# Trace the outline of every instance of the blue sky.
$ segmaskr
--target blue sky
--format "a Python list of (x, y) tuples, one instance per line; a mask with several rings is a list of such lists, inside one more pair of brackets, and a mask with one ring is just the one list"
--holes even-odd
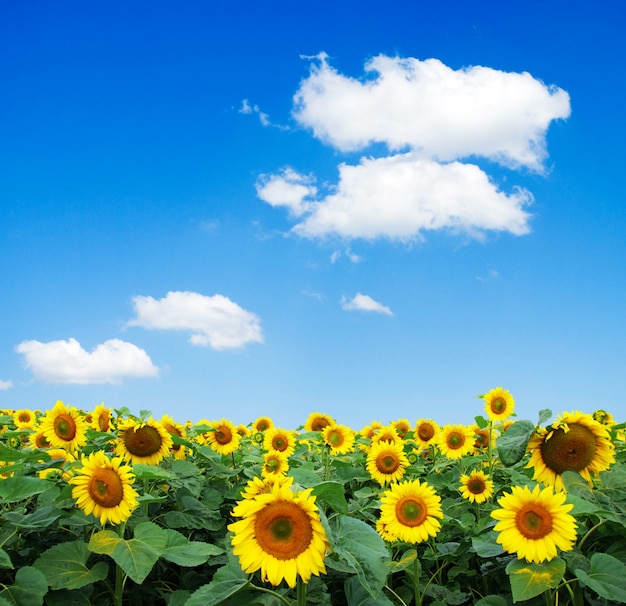
[(575, 5), (568, 2), (321, 2), (310, 5), (282, 2), (3, 3), (0, 9), (0, 264), (4, 288), (0, 303), (0, 407), (48, 409), (59, 399), (87, 411), (99, 404), (173, 415), (178, 421), (227, 418), (241, 424), (269, 414), (279, 426), (295, 428), (317, 410), (357, 429), (373, 420), (432, 418), (440, 423), (469, 423), (484, 410), (475, 396), (501, 385), (514, 394), (518, 417), (537, 420), (537, 412), (606, 409), (623, 419), (626, 388), (626, 215), (623, 184), (625, 9), (617, 1)]

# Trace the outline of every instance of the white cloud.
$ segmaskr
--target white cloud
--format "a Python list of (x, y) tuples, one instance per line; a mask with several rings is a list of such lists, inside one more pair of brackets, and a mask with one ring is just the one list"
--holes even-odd
[[(303, 196), (297, 203), (298, 208), (306, 209), (306, 216), (292, 230), (303, 237), (317, 237), (335, 235), (346, 238), (376, 239), (382, 237), (403, 240), (419, 237), (422, 231), (445, 228), (478, 236), (485, 230), (507, 231), (519, 235), (529, 232), (529, 215), (524, 209), (533, 199), (528, 191), (519, 188), (509, 195), (500, 191), (477, 165), (456, 162), (445, 164), (418, 158), (409, 153), (376, 159), (363, 158), (358, 165), (341, 164), (339, 168), (339, 181), (334, 191), (317, 201)], [(278, 191), (281, 177), (275, 176), (274, 183)]]
[(24, 357), (25, 366), (33, 373), (35, 380), (48, 383), (97, 384), (104, 383), (119, 383), (123, 378), (142, 377), (157, 377), (159, 371), (145, 351), (133, 344), (117, 339), (108, 340), (96, 347), (91, 353), (84, 350), (75, 338), (44, 343), (34, 340), (24, 341), (14, 348)]
[(133, 303), (137, 317), (126, 324), (130, 326), (140, 326), (148, 329), (179, 330), (192, 331), (190, 342), (195, 345), (212, 347), (217, 350), (241, 347), (250, 342), (264, 342), (258, 316), (244, 309), (223, 295), (206, 296), (198, 293), (177, 291), (179, 292), (168, 292), (164, 298), (157, 300), (149, 296), (133, 296)]
[(8, 390), (14, 386), (13, 382), (9, 380), (9, 381), (0, 380), (0, 391)]
[(303, 200), (316, 195), (317, 189), (312, 183), (312, 177), (300, 174), (287, 166), (279, 175), (262, 175), (257, 182), (256, 187), (259, 198), (275, 207), (282, 206), (286, 207), (292, 216), (299, 217), (309, 210), (310, 204)]
[(389, 307), (385, 306), (371, 298), (370, 296), (358, 293), (349, 301), (346, 297), (342, 297), (341, 303), (343, 310), (356, 310), (381, 313), (387, 315), (393, 315), (393, 313)]
[(258, 115), (260, 121), (263, 126), (268, 127), (274, 127), (283, 130), (289, 130), (289, 127), (271, 122), (267, 113), (261, 111), (259, 106), (257, 104), (251, 105), (247, 99), (243, 99), (241, 107), (239, 110), (239, 113), (249, 115), (254, 114)]
[(310, 74), (301, 84), (294, 97), (294, 117), (302, 125), (311, 129), (316, 137), (343, 151), (358, 151), (375, 142), (385, 143), (392, 152), (408, 148), (426, 157), (440, 161), (450, 161), (476, 155), (486, 157), (512, 167), (525, 166), (540, 172), (546, 156), (545, 136), (551, 121), (570, 117), (569, 94), (560, 88), (546, 85), (528, 73), (511, 73), (480, 66), (454, 70), (435, 59), (421, 60), (380, 55), (365, 63), (365, 73), (370, 77), (361, 81), (340, 74), (327, 63), (326, 55), (320, 54), (318, 63), (312, 63)]
[[(503, 192), (483, 169), (467, 160), (481, 156), (513, 169), (525, 168), (542, 173), (547, 156), (546, 135), (550, 122), (570, 116), (569, 93), (555, 86), (548, 86), (528, 73), (511, 73), (480, 66), (454, 70), (435, 59), (421, 60), (380, 55), (365, 64), (366, 77), (360, 80), (342, 75), (329, 65), (325, 53), (313, 58), (309, 76), (304, 79), (294, 97), (293, 117), (317, 137), (341, 151), (360, 151), (375, 143), (386, 145), (388, 152), (384, 157), (363, 157), (356, 163), (338, 165), (338, 181), (319, 192), (314, 175), (304, 175), (289, 167), (274, 175), (263, 175), (256, 184), (259, 198), (275, 207), (285, 207), (297, 222), (292, 231), (305, 238), (336, 236), (346, 239), (388, 239), (406, 241), (422, 237), (425, 231), (443, 229), (480, 238), (488, 231), (505, 231), (519, 236), (530, 232), (528, 207), (534, 199), (528, 190), (514, 186)], [(339, 256), (334, 254), (330, 262), (336, 262)]]

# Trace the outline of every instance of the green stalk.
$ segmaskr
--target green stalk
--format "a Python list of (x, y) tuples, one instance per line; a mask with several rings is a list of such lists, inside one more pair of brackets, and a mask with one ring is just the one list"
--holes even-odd
[(296, 593), (297, 591), (297, 606), (306, 606), (307, 586), (302, 580), (299, 575), (297, 578)]
[[(116, 571), (114, 595), (114, 606), (122, 606), (124, 588), (127, 576), (121, 567), (116, 562)], [(118, 536), (122, 539), (124, 538), (126, 522), (124, 522), (117, 527)]]
[(416, 606), (421, 606), (422, 600), (422, 596), (419, 589), (419, 583), (420, 571), (421, 567), (419, 563), (417, 556), (413, 563), (414, 573), (413, 580), (413, 586), (414, 590), (415, 602)]

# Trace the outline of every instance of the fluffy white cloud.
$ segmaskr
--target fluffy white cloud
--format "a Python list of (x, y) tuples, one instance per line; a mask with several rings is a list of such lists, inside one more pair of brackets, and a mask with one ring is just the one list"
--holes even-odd
[(360, 80), (342, 75), (329, 65), (325, 53), (313, 60), (309, 76), (304, 79), (294, 97), (293, 117), (316, 136), (341, 151), (358, 151), (376, 143), (387, 146), (388, 156), (363, 158), (357, 163), (339, 165), (338, 181), (319, 192), (313, 176), (300, 174), (292, 168), (261, 177), (257, 183), (257, 196), (273, 206), (286, 208), (297, 222), (292, 231), (302, 237), (385, 238), (406, 241), (421, 237), (424, 231), (445, 229), (480, 237), (490, 229), (520, 235), (530, 232), (528, 207), (534, 199), (529, 191), (515, 185), (505, 193), (470, 158), (484, 157), (513, 169), (525, 168), (542, 173), (546, 156), (546, 135), (550, 122), (570, 116), (569, 93), (557, 87), (548, 86), (527, 73), (511, 73), (480, 66), (454, 70), (435, 59), (421, 60), (380, 55), (365, 64), (366, 78)]
[(0, 380), (0, 391), (8, 390), (9, 389), (13, 387), (13, 382), (9, 380), (9, 381)]
[(119, 383), (123, 378), (140, 377), (157, 377), (159, 371), (145, 351), (133, 344), (117, 339), (108, 340), (98, 346), (91, 352), (87, 352), (75, 338), (44, 343), (34, 340), (24, 341), (14, 348), (24, 357), (25, 366), (33, 373), (35, 380), (48, 383), (97, 384), (104, 383)]
[(128, 326), (139, 326), (149, 329), (176, 330), (186, 330), (192, 332), (190, 340), (193, 345), (209, 346), (217, 350), (241, 347), (250, 342), (263, 342), (260, 320), (256, 314), (247, 311), (223, 295), (205, 296), (197, 292), (168, 292), (164, 298), (158, 300), (148, 296), (133, 296), (136, 318), (128, 322)]
[(525, 166), (539, 172), (546, 157), (545, 134), (552, 120), (567, 118), (570, 114), (569, 93), (557, 87), (547, 86), (527, 73), (511, 73), (480, 66), (454, 70), (435, 59), (421, 60), (378, 55), (365, 64), (365, 73), (376, 76), (362, 81), (340, 74), (328, 64), (323, 53), (294, 96), (294, 117), (302, 125), (312, 129), (315, 136), (343, 151), (356, 151), (376, 142), (385, 143), (392, 152), (409, 148), (428, 158), (449, 161), (476, 155), (486, 157), (510, 166)]
[(358, 293), (350, 300), (343, 296), (341, 302), (343, 310), (356, 310), (381, 313), (387, 315), (393, 315), (393, 313), (389, 307), (385, 306), (371, 298), (370, 296)]
[[(419, 158), (410, 152), (377, 159), (363, 158), (358, 165), (341, 164), (339, 168), (339, 181), (333, 192), (317, 201), (305, 198), (292, 200), (292, 205), (306, 209), (306, 217), (292, 229), (303, 237), (314, 237), (332, 234), (347, 238), (360, 238), (373, 239), (381, 237), (406, 240), (419, 236), (422, 231), (446, 228), (478, 236), (484, 230), (508, 231), (517, 235), (528, 233), (529, 214), (523, 209), (532, 201), (532, 195), (527, 190), (517, 189), (508, 195), (498, 190), (485, 173), (475, 165), (456, 162), (445, 164)], [(280, 176), (273, 179), (277, 189)]]

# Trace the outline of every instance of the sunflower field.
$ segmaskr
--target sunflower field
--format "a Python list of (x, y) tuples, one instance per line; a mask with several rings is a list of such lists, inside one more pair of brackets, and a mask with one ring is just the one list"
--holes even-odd
[(512, 394), (499, 387), (479, 396), (474, 425), (441, 425), (429, 418), (375, 422), (358, 429), (343, 425), (326, 413), (312, 412), (297, 429), (280, 428), (267, 416), (240, 426), (227, 419), (180, 422), (167, 414), (157, 421), (149, 411), (114, 410), (103, 405), (84, 411), (60, 401), (48, 410), (0, 410), (0, 606), (166, 605), (171, 606), (368, 606), (455, 605), (506, 606), (512, 604), (609, 605), (626, 603), (626, 470), (625, 423), (618, 423), (608, 411), (541, 412), (535, 421), (518, 419)]

